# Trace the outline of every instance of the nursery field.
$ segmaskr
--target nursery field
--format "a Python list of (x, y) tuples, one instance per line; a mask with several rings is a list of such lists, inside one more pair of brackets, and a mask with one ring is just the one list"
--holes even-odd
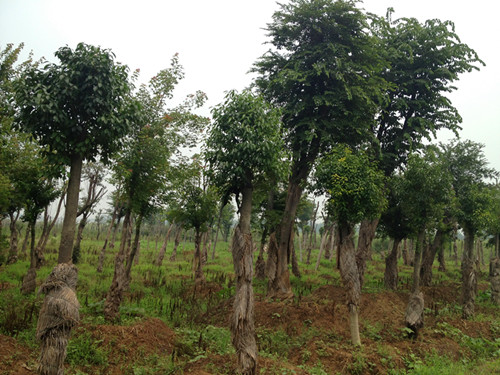
[[(295, 297), (284, 301), (266, 300), (266, 280), (254, 280), (255, 298), (255, 322), (259, 354), (257, 374), (500, 374), (500, 309), (490, 303), (487, 263), (481, 268), (475, 318), (468, 320), (461, 319), (460, 293), (460, 266), (447, 258), (447, 272), (439, 272), (435, 266), (432, 287), (422, 287), (425, 299), (425, 325), (415, 340), (408, 339), (404, 321), (404, 313), (410, 292), (412, 267), (399, 264), (400, 280), (398, 292), (388, 291), (383, 286), (384, 263), (380, 254), (375, 252), (367, 270), (360, 312), (361, 348), (351, 345), (345, 293), (335, 262), (324, 259), (316, 272), (314, 266), (299, 262), (302, 277), (291, 276)], [(104, 298), (111, 284), (117, 247), (109, 250), (101, 274), (96, 271), (102, 242), (83, 240), (77, 293), (81, 306), (81, 322), (72, 333), (66, 360), (66, 374), (233, 374), (236, 366), (236, 358), (232, 344), (229, 326), (234, 290), (234, 277), (229, 243), (219, 242), (213, 260), (210, 253), (203, 270), (207, 282), (195, 289), (192, 266), (194, 246), (190, 241), (179, 247), (176, 261), (170, 261), (171, 243), (161, 267), (153, 265), (161, 244), (143, 237), (138, 262), (132, 269), (132, 281), (120, 308), (120, 320), (112, 325), (103, 319)], [(25, 296), (20, 294), (21, 281), (30, 266), (26, 259), (12, 265), (0, 267), (0, 374), (34, 374), (39, 348), (35, 336), (36, 323), (43, 296)], [(57, 261), (56, 239), (52, 239), (45, 255), (45, 265), (38, 271), (37, 286), (41, 284)]]

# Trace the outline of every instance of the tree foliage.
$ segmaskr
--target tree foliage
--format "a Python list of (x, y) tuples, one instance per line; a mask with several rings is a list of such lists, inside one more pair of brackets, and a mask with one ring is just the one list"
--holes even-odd
[(385, 57), (390, 63), (390, 68), (381, 72), (383, 78), (391, 84), (391, 89), (387, 91), (385, 100), (377, 116), (373, 132), (376, 138), (375, 144), (381, 167), (385, 174), (389, 175), (406, 162), (409, 155), (412, 151), (422, 148), (424, 140), (431, 140), (439, 129), (448, 129), (456, 133), (460, 128), (462, 118), (447, 96), (457, 88), (453, 85), (459, 78), (460, 74), (479, 69), (478, 65), (484, 65), (474, 50), (461, 42), (452, 22), (433, 19), (420, 23), (416, 18), (406, 18), (391, 20), (393, 10), (389, 8), (387, 21), (379, 18), (373, 23), (373, 30), (381, 42)]
[(367, 155), (359, 151), (355, 152), (347, 146), (339, 145), (326, 156), (320, 160), (316, 170), (313, 183), (317, 193), (328, 193), (328, 210), (333, 217), (340, 222), (353, 225), (364, 219), (377, 217), (386, 206), (386, 200), (384, 192), (384, 177)]
[(498, 172), (488, 166), (488, 163), (483, 152), (483, 145), (479, 143), (468, 140), (462, 141), (455, 140), (447, 144), (441, 144), (441, 156), (450, 175), (452, 180), (452, 184), (457, 200), (457, 219), (460, 225), (465, 229), (475, 233), (481, 229), (485, 229), (490, 220), (490, 212), (491, 195), (487, 188), (487, 180), (499, 175)]
[(18, 110), (17, 122), (20, 127), (31, 134), (43, 145), (47, 145), (50, 157), (68, 166), (70, 159), (79, 154), (83, 159), (94, 160), (98, 155), (105, 161), (118, 147), (123, 137), (129, 130), (130, 116), (137, 107), (128, 99), (130, 91), (127, 66), (114, 62), (115, 55), (111, 51), (81, 43), (73, 50), (67, 46), (59, 49), (54, 55), (60, 60), (59, 64), (48, 63), (41, 67), (28, 68), (22, 78), (16, 82), (16, 99)]
[(265, 102), (262, 97), (256, 96), (249, 91), (244, 91), (240, 94), (231, 90), (226, 96), (224, 102), (212, 109), (213, 121), (205, 147), (205, 157), (210, 167), (209, 172), (212, 183), (216, 185), (224, 195), (238, 194), (245, 187), (262, 184), (270, 179), (275, 179), (284, 174), (286, 164), (283, 159), (283, 145), (280, 135), (280, 113)]
[(386, 66), (384, 60), (380, 57), (377, 39), (370, 35), (367, 16), (356, 7), (354, 1), (337, 1), (323, 0), (317, 1), (295, 0), (283, 5), (273, 16), (273, 22), (266, 27), (272, 48), (255, 63), (254, 71), (259, 73), (256, 83), (267, 99), (282, 109), (287, 146), (293, 153), (293, 159), (298, 160), (308, 156), (313, 161), (318, 153), (328, 151), (332, 144), (339, 142), (355, 145), (366, 139), (376, 109), (386, 86), (379, 72)]

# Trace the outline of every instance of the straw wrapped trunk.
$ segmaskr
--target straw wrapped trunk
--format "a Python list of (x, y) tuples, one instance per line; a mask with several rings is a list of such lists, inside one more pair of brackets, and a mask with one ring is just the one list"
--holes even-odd
[(45, 298), (40, 311), (39, 319), (37, 324), (36, 337), (41, 343), (41, 352), (37, 369), (38, 374), (45, 375), (62, 375), (64, 372), (64, 363), (68, 341), (73, 327), (79, 323), (79, 303), (75, 291), (77, 280), (77, 268), (71, 264), (63, 263), (56, 266), (40, 289), (40, 293), (45, 294)]

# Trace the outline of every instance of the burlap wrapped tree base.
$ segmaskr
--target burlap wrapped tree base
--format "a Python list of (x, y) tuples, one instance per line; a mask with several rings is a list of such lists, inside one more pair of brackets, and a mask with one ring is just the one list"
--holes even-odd
[(41, 353), (37, 370), (38, 374), (47, 375), (62, 375), (64, 372), (64, 362), (66, 355), (66, 350), (71, 330), (79, 321), (79, 303), (75, 291), (77, 280), (77, 270), (75, 266), (71, 264), (59, 264), (52, 271), (45, 282), (40, 288), (40, 292), (46, 295), (41, 309), (36, 332), (37, 338), (41, 343)]

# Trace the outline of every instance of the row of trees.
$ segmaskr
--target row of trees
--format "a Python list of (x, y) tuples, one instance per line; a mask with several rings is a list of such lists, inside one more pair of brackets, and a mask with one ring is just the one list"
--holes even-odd
[[(358, 314), (366, 264), (377, 228), (394, 239), (394, 251), (387, 257), (386, 283), (391, 288), (397, 287), (396, 244), (405, 238), (416, 238), (414, 286), (407, 313), (407, 324), (417, 332), (422, 320), (423, 298), (419, 288), (422, 256), (427, 265), (445, 234), (459, 224), (465, 235), (463, 270), (464, 317), (472, 316), (476, 281), (472, 245), (476, 234), (489, 227), (498, 240), (499, 225), (491, 207), (498, 207), (498, 188), (488, 187), (485, 181), (496, 173), (488, 167), (479, 144), (468, 141), (428, 147), (424, 145), (442, 128), (458, 133), (461, 118), (447, 96), (460, 74), (477, 69), (483, 63), (472, 49), (459, 41), (452, 23), (433, 20), (421, 23), (415, 19), (392, 20), (391, 8), (385, 18), (365, 13), (354, 1), (294, 0), (281, 6), (267, 26), (270, 48), (252, 67), (257, 77), (251, 88), (239, 93), (230, 90), (223, 102), (212, 110), (213, 121), (193, 113), (207, 98), (199, 91), (174, 108), (167, 107), (175, 86), (184, 75), (176, 54), (168, 67), (145, 84), (136, 86), (139, 71), (129, 74), (127, 67), (115, 62), (113, 52), (81, 43), (73, 50), (66, 46), (55, 52), (60, 64), (29, 61), (16, 65), (21, 47), (8, 46), (1, 53), (2, 156), (0, 160), (0, 212), (10, 217), (11, 233), (15, 233), (15, 222), (21, 213), (32, 229), (31, 271), (36, 269), (37, 252), (34, 243), (34, 224), (42, 211), (64, 191), (66, 203), (58, 260), (60, 264), (79, 260), (73, 249), (78, 213), (85, 219), (85, 210), (96, 197), (97, 193), (78, 204), (83, 161), (104, 163), (111, 166), (114, 214), (101, 255), (105, 252), (113, 224), (123, 216), (121, 244), (116, 256), (114, 278), (106, 299), (105, 314), (110, 321), (117, 318), (122, 297), (129, 284), (143, 220), (161, 208), (171, 224), (195, 230), (195, 281), (202, 284), (201, 238), (230, 200), (236, 200), (239, 217), (231, 245), (236, 277), (236, 294), (231, 325), (241, 373), (254, 374), (258, 362), (253, 319), (253, 271), (252, 206), (260, 209), (259, 229), (262, 244), (268, 242), (268, 258), (264, 268), (261, 251), (256, 267), (266, 271), (269, 298), (293, 297), (288, 265), (299, 275), (294, 246), (296, 216), (305, 192), (327, 195), (326, 222), (337, 225), (338, 264), (347, 292), (353, 344), (360, 344)], [(195, 145), (208, 127), (202, 155), (186, 158), (180, 150)], [(424, 251), (424, 237), (435, 235), (430, 255)], [(357, 248), (354, 239), (354, 227), (360, 224)], [(58, 179), (67, 180), (63, 188), (57, 186)]]

